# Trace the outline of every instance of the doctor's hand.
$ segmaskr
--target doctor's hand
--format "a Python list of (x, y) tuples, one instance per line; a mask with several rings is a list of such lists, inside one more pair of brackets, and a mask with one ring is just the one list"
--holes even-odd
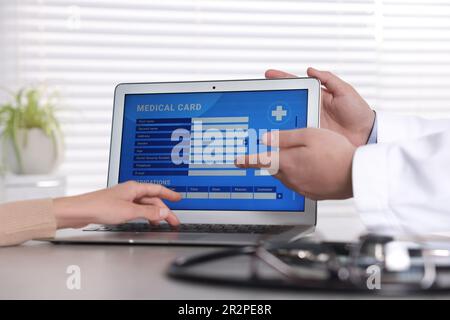
[[(352, 162), (356, 147), (343, 136), (327, 129), (308, 128), (301, 129), (273, 132), (263, 136), (263, 144), (279, 147), (278, 171), (274, 176), (289, 188), (311, 199), (317, 200), (332, 199), (345, 199), (353, 196), (352, 183)], [(269, 168), (269, 163), (260, 159), (269, 159), (266, 155), (255, 154), (236, 159), (235, 165), (241, 168)], [(272, 159), (277, 158), (272, 155)]]
[[(343, 135), (353, 144), (357, 146), (365, 145), (371, 132), (375, 117), (374, 113), (366, 102), (351, 85), (345, 82), (330, 72), (326, 71), (320, 71), (313, 68), (308, 68), (307, 71), (308, 76), (319, 79), (324, 87), (321, 93), (321, 115), (320, 120), (322, 128), (328, 129)], [(269, 79), (286, 78), (296, 77), (291, 74), (276, 70), (268, 70), (264, 75)]]
[(53, 200), (53, 208), (57, 223), (58, 229), (65, 228), (75, 228), (82, 227), (88, 224), (119, 224), (124, 223), (130, 220), (141, 218), (146, 219), (154, 224), (164, 220), (174, 226), (179, 224), (179, 220), (161, 199), (165, 199), (171, 201), (177, 201), (181, 199), (181, 195), (160, 185), (152, 184), (145, 184), (129, 181), (110, 188), (76, 196), (59, 198)]

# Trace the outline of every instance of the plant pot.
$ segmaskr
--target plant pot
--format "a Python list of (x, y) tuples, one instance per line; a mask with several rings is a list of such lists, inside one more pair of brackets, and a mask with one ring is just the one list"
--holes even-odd
[(57, 169), (61, 162), (63, 157), (63, 147), (62, 140), (59, 136), (55, 134), (55, 140), (45, 134), (43, 130), (38, 128), (33, 128), (29, 129), (19, 129), (17, 132), (17, 146), (20, 157), (20, 161), (18, 158), (12, 141), (7, 139), (5, 153), (7, 170), (17, 174), (47, 174), (51, 173)]

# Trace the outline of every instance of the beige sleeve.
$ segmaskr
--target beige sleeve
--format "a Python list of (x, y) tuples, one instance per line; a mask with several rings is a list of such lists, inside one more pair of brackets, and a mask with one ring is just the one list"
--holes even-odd
[(36, 200), (24, 201), (0, 204), (0, 246), (7, 246), (19, 244), (28, 240), (34, 239), (54, 237), (56, 229), (56, 221), (52, 210), (53, 204), (53, 199), (43, 199), (41, 200)]

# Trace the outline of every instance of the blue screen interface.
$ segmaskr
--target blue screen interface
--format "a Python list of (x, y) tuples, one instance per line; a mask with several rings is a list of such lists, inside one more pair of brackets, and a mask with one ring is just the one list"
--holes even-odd
[(119, 182), (134, 180), (140, 182), (161, 184), (180, 193), (183, 200), (169, 203), (172, 210), (271, 211), (305, 211), (305, 197), (289, 189), (263, 169), (246, 169), (238, 168), (233, 164), (237, 156), (271, 150), (260, 143), (262, 134), (271, 130), (283, 130), (307, 127), (308, 90), (304, 89), (283, 90), (182, 93), (126, 94), (125, 99), (119, 174)]

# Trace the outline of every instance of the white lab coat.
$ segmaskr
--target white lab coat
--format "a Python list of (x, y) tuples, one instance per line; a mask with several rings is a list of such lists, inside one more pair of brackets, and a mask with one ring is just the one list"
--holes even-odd
[(354, 198), (357, 209), (360, 213), (363, 221), (370, 231), (382, 231), (409, 234), (414, 233), (422, 234), (446, 232), (450, 232), (450, 120), (426, 120), (418, 117), (393, 115), (388, 113), (378, 112), (377, 116), (378, 126), (378, 143), (358, 148), (354, 156), (352, 173)]

